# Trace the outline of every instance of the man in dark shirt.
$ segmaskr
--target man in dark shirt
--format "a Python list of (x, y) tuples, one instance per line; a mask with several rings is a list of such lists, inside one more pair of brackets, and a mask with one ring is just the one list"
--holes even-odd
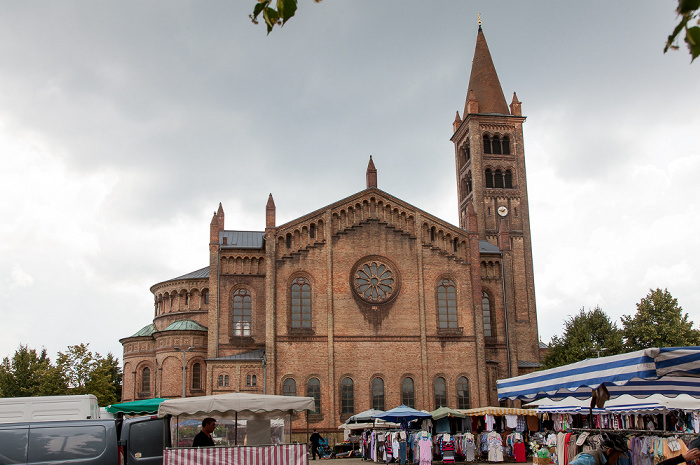
[(205, 418), (202, 422), (202, 428), (200, 432), (195, 436), (193, 442), (192, 447), (211, 447), (215, 445), (212, 436), (212, 434), (216, 426), (216, 420), (213, 418)]
[(319, 444), (323, 439), (317, 431), (315, 428), (309, 439), (311, 443), (312, 455), (312, 460), (315, 460), (318, 452)]

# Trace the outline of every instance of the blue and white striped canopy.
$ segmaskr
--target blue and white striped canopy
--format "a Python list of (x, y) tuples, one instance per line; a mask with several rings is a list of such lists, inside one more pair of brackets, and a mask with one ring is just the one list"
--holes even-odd
[(559, 398), (570, 396), (590, 398), (592, 390), (604, 383), (613, 398), (623, 394), (630, 394), (641, 399), (655, 393), (661, 393), (670, 397), (684, 393), (700, 398), (700, 378), (678, 375), (700, 375), (700, 347), (678, 347), (674, 348), (651, 348), (625, 354), (589, 359), (576, 363), (498, 381), (498, 400), (509, 399), (532, 400), (539, 397)]

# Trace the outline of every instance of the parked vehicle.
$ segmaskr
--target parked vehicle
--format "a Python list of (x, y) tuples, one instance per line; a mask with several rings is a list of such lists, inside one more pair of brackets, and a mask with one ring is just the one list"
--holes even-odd
[(118, 423), (114, 420), (76, 420), (74, 421), (59, 421), (8, 423), (0, 423), (0, 464), (22, 464), (63, 465), (70, 464), (91, 465), (121, 465), (118, 444)]
[(163, 450), (168, 447), (171, 447), (171, 441), (169, 427), (169, 418), (159, 418), (156, 416), (144, 416), (125, 419), (122, 426), (119, 443), (120, 449), (124, 452), (124, 465), (162, 465), (163, 461)]
[(97, 398), (93, 395), (86, 395), (45, 396), (37, 397), (20, 397), (0, 398), (0, 423), (10, 423), (30, 421), (60, 421), (94, 419), (100, 418)]

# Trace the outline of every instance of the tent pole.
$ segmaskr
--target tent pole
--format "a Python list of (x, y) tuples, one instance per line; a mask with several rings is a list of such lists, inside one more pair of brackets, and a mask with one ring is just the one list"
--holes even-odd
[(238, 424), (238, 420), (237, 418), (238, 412), (235, 412), (235, 416), (234, 433), (234, 445), (237, 446), (237, 440), (238, 434), (237, 436)]

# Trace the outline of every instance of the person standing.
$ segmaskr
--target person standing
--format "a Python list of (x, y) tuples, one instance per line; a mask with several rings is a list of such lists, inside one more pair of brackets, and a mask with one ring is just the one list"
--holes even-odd
[(202, 428), (200, 432), (194, 437), (192, 447), (211, 447), (215, 446), (212, 436), (212, 434), (216, 426), (216, 419), (207, 417), (202, 422)]
[(316, 429), (314, 429), (309, 439), (311, 443), (312, 455), (312, 460), (315, 460), (318, 452), (319, 445), (320, 443), (323, 439)]

